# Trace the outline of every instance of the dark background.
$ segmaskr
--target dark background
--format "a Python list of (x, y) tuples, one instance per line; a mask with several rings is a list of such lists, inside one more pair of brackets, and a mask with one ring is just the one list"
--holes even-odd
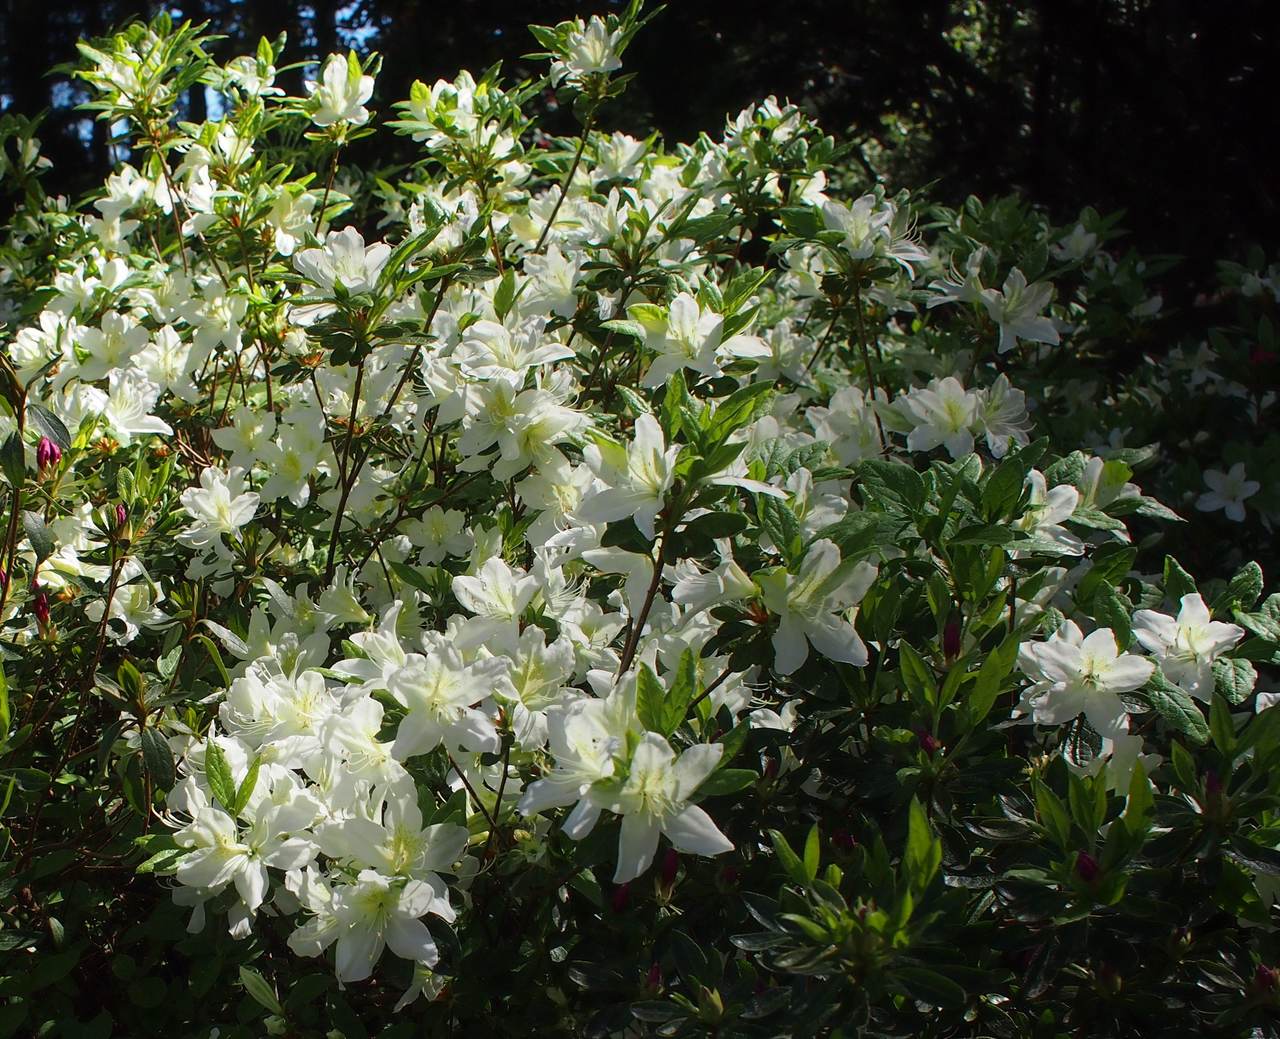
[[(1274, 243), (1280, 223), (1277, 103), (1280, 99), (1275, 0), (1038, 0), (1029, 4), (994, 0), (675, 0), (637, 39), (625, 62), (639, 77), (603, 123), (639, 134), (654, 127), (675, 140), (722, 128), (724, 116), (769, 93), (803, 104), (829, 130), (857, 142), (862, 161), (895, 188), (934, 183), (933, 195), (946, 203), (1019, 189), (1065, 223), (1085, 204), (1128, 211), (1124, 224), (1144, 251), (1181, 253), (1183, 276), (1200, 279), (1218, 257), (1240, 256), (1249, 242)], [(542, 68), (519, 57), (536, 48), (524, 25), (621, 7), (606, 0), (186, 0), (166, 6), (225, 34), (218, 56), (251, 52), (259, 35), (289, 31), (289, 58), (320, 55), (351, 45), (385, 54), (374, 102), (386, 112), (417, 77), (430, 82), (503, 59), (510, 75)], [(70, 109), (80, 97), (65, 76), (47, 76), (49, 66), (75, 59), (74, 40), (162, 6), (140, 0), (93, 2), (0, 0), (0, 105), (24, 113), (53, 108), (42, 137), (56, 165), (47, 182), (55, 192), (76, 193), (100, 181), (107, 164), (102, 132)], [(204, 98), (192, 96), (189, 115), (203, 117)], [(280, 84), (299, 93), (300, 72)]]

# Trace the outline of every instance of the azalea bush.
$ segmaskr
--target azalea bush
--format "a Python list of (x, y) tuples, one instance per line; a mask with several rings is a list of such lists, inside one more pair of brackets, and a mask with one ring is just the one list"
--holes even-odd
[[(2, 814), (0, 1031), (12, 1035), (451, 1035), (458, 1029), (565, 1035), (1275, 1035), (1280, 996), (1273, 904), (1280, 894), (1279, 594), (1266, 594), (1277, 499), (1274, 311), (1280, 272), (1260, 253), (1223, 266), (1204, 337), (1177, 343), (1158, 279), (1172, 261), (1122, 248), (1121, 218), (1086, 210), (1064, 227), (1015, 197), (949, 208), (857, 180), (838, 141), (772, 97), (688, 145), (609, 131), (609, 103), (626, 89), (625, 50), (646, 19), (637, 2), (622, 14), (531, 28), (546, 78), (509, 84), (495, 67), (375, 104), (377, 57), (329, 56), (290, 97), (283, 37), (218, 65), (204, 27), (159, 18), (82, 46), (77, 68), (120, 159), (101, 191), (77, 202), (43, 193), (37, 123), (8, 114), (0, 125), (10, 220), (3, 245), (0, 803)], [(376, 134), (408, 136), (420, 158), (394, 170), (352, 164)], [(196, 83), (219, 101), (204, 123), (183, 121), (175, 100)], [(549, 90), (581, 125), (570, 138), (542, 131)]]

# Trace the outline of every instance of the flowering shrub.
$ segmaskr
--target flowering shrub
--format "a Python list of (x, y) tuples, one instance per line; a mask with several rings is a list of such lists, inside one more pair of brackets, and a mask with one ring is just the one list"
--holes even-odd
[[(79, 206), (43, 195), (34, 124), (5, 116), (3, 173), (16, 202), (4, 249), (4, 478), (2, 750), (7, 957), (0, 1022), (10, 1034), (83, 1027), (95, 1034), (451, 1034), (455, 1023), (568, 1034), (1153, 1035), (1195, 1019), (1206, 1034), (1264, 1034), (1280, 1001), (1271, 905), (1280, 892), (1280, 716), (1258, 678), (1280, 660), (1280, 605), (1242, 539), (1205, 551), (1204, 540), (1280, 520), (1280, 499), (1259, 479), (1273, 462), (1275, 268), (1223, 267), (1240, 319), (1193, 350), (1159, 351), (1161, 262), (1115, 251), (1116, 221), (1088, 211), (1064, 229), (1013, 198), (950, 210), (845, 179), (839, 146), (792, 106), (770, 99), (729, 121), (722, 139), (667, 146), (603, 129), (627, 45), (643, 21), (636, 3), (625, 14), (532, 29), (581, 134), (551, 139), (533, 118), (541, 83), (504, 84), (496, 71), (416, 87), (389, 120), (374, 102), (377, 61), (331, 55), (297, 98), (275, 85), (282, 40), (217, 66), (200, 27), (158, 19), (81, 47), (80, 73), (122, 156), (102, 191)], [(366, 172), (343, 161), (352, 141), (391, 131), (421, 146), (410, 168)], [(174, 118), (175, 100), (196, 83), (221, 97), (220, 115), (198, 125)], [(1126, 371), (1107, 352), (1123, 341), (1155, 340), (1150, 357)], [(1168, 549), (1210, 571), (1198, 582)]]

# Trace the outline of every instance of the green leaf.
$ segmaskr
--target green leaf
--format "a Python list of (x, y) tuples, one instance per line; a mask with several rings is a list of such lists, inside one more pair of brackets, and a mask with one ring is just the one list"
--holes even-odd
[(676, 730), (684, 722), (690, 702), (701, 692), (698, 669), (698, 657), (692, 650), (686, 649), (682, 654), (669, 688), (666, 694), (662, 717), (664, 735), (668, 735)]
[(205, 740), (205, 772), (212, 794), (225, 809), (230, 810), (236, 800), (236, 788), (229, 764), (224, 753), (211, 736)]
[(52, 532), (46, 524), (42, 515), (36, 512), (23, 510), (22, 515), (22, 522), (24, 531), (39, 562), (49, 557), (54, 551), (56, 546)]
[(912, 699), (924, 706), (931, 707), (937, 703), (937, 686), (931, 669), (921, 656), (904, 640), (898, 645), (900, 668), (904, 684)]
[(1212, 606), (1213, 612), (1228, 612), (1233, 605), (1245, 610), (1250, 610), (1256, 604), (1262, 593), (1264, 585), (1264, 575), (1258, 563), (1251, 561), (1241, 568), (1231, 579), (1225, 591), (1215, 601)]
[(782, 557), (790, 565), (798, 562), (802, 545), (802, 536), (799, 522), (793, 511), (787, 503), (771, 496), (761, 495), (757, 500), (760, 523)]
[(807, 837), (804, 851), (803, 862), (806, 873), (811, 880), (816, 879), (820, 866), (820, 834), (819, 827), (816, 822), (811, 828)]
[(42, 405), (35, 403), (28, 403), (26, 410), (26, 416), (36, 430), (42, 435), (57, 445), (61, 451), (66, 452), (70, 450), (72, 443), (72, 438), (67, 428), (58, 417)]
[(909, 996), (918, 1001), (937, 1007), (963, 1007), (968, 1000), (965, 988), (938, 972), (923, 967), (901, 966), (894, 969), (892, 976)]
[(1140, 760), (1134, 764), (1129, 786), (1127, 802), (1122, 818), (1124, 827), (1133, 835), (1145, 834), (1150, 827), (1154, 808), (1154, 799), (1150, 781), (1142, 764)]
[(239, 969), (239, 977), (242, 985), (252, 998), (270, 1013), (280, 1017), (284, 1016), (285, 1012), (275, 993), (262, 974), (253, 967), (242, 965)]
[(1219, 659), (1212, 664), (1215, 690), (1230, 703), (1234, 705), (1242, 703), (1253, 693), (1258, 677), (1256, 669), (1250, 661), (1242, 659)]
[(940, 866), (942, 855), (941, 841), (932, 833), (924, 809), (914, 796), (910, 802), (907, 841), (903, 857), (903, 864), (911, 891), (918, 895), (924, 892), (932, 881)]
[(1100, 583), (1094, 595), (1092, 607), (1094, 617), (1100, 625), (1111, 629), (1115, 636), (1117, 646), (1121, 652), (1127, 649), (1132, 640), (1132, 631), (1130, 609), (1127, 601), (1110, 584)]
[(721, 796), (737, 792), (752, 785), (760, 778), (754, 770), (746, 769), (722, 768), (713, 772), (696, 788), (695, 795), (699, 800), (709, 797)]
[(639, 719), (647, 730), (664, 735), (666, 693), (660, 681), (648, 665), (643, 663), (637, 676), (636, 691), (636, 708)]
[(719, 511), (705, 513), (688, 522), (683, 532), (696, 537), (704, 537), (714, 540), (733, 537), (745, 530), (748, 525), (748, 518), (740, 513)]
[(1169, 726), (1199, 746), (1209, 741), (1209, 727), (1200, 709), (1187, 693), (1169, 681), (1157, 670), (1142, 692), (1154, 709)]
[(25, 453), (21, 436), (15, 432), (8, 437), (0, 448), (0, 469), (11, 486), (19, 489), (25, 481), (26, 473)]
[(1195, 581), (1178, 562), (1173, 556), (1166, 556), (1164, 566), (1164, 587), (1165, 595), (1173, 602), (1179, 602), (1184, 595), (1194, 594), (1197, 590)]
[(864, 495), (893, 511), (894, 506), (913, 514), (922, 511), (926, 496), (926, 490), (923, 478), (913, 467), (904, 463), (873, 459), (862, 462), (857, 468), (858, 484)]
[(965, 704), (963, 726), (966, 731), (980, 724), (988, 715), (1003, 687), (1005, 680), (1016, 662), (1019, 640), (1012, 636), (1005, 639), (998, 648), (989, 654), (979, 670), (972, 690)]
[(176, 781), (176, 771), (172, 751), (166, 739), (158, 729), (151, 727), (142, 729), (140, 741), (144, 767), (151, 779), (155, 788), (166, 792), (171, 789)]
[(234, 803), (230, 806), (231, 814), (236, 817), (244, 810), (256, 787), (261, 763), (261, 756), (255, 756), (244, 778), (235, 794)]
[(791, 847), (780, 831), (771, 828), (768, 833), (780, 864), (792, 881), (803, 887), (808, 885), (808, 875), (800, 858)]

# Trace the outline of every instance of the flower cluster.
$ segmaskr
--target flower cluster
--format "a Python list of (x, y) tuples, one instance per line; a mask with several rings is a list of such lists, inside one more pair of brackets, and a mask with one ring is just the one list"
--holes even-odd
[[(1151, 457), (1107, 436), (1050, 443), (1061, 412), (1090, 395), (1087, 384), (1046, 391), (1036, 366), (1092, 351), (1103, 300), (1140, 328), (1161, 308), (1103, 247), (1107, 226), (1048, 229), (1023, 250), (1001, 241), (977, 200), (927, 241), (911, 196), (838, 190), (831, 143), (798, 108), (771, 98), (728, 121), (723, 134), (669, 147), (596, 128), (640, 7), (623, 15), (534, 30), (552, 62), (546, 81), (581, 100), (582, 136), (558, 142), (532, 132), (530, 84), (504, 85), (494, 72), (415, 86), (387, 126), (415, 149), (396, 177), (337, 170), (347, 142), (375, 130), (375, 62), (331, 55), (302, 99), (274, 88), (276, 46), (214, 66), (194, 29), (158, 22), (84, 49), (83, 75), (106, 114), (133, 127), (138, 145), (84, 210), (50, 204), (10, 233), (50, 236), (19, 274), (48, 288), (22, 302), (5, 292), (3, 471), (11, 497), (0, 606), (7, 641), (44, 669), (63, 645), (118, 715), (103, 738), (142, 817), (161, 814), (168, 830), (138, 836), (198, 931), (211, 908), (239, 940), (278, 917), (297, 956), (332, 955), (340, 984), (368, 979), (387, 950), (412, 964), (411, 1000), (450, 962), (455, 930), (484, 924), (501, 877), (538, 868), (559, 876), (546, 898), (567, 906), (571, 889), (603, 907), (602, 881), (626, 892), (661, 859), (656, 890), (667, 900), (679, 871), (758, 861), (768, 846), (822, 898), (842, 884), (764, 833), (775, 789), (802, 815), (860, 803), (856, 763), (886, 744), (911, 795), (936, 799), (993, 721), (1054, 727), (1070, 769), (1124, 791), (1162, 761), (1132, 717), (1199, 739), (1202, 703), (1244, 703), (1280, 635), (1274, 597), (1258, 608), (1263, 577), (1246, 566), (1210, 606), (1172, 556), (1158, 578), (1137, 569), (1138, 551), (1180, 518), (1132, 480)], [(157, 133), (172, 79), (193, 67), (225, 93), (224, 115)], [(923, 814), (913, 811), (901, 900), (886, 950), (905, 946), (911, 909), (937, 871)], [(1237, 464), (1193, 503), (1239, 521), (1261, 486)], [(274, 160), (281, 140), (312, 140), (320, 176)], [(840, 926), (891, 926), (861, 903)]]

